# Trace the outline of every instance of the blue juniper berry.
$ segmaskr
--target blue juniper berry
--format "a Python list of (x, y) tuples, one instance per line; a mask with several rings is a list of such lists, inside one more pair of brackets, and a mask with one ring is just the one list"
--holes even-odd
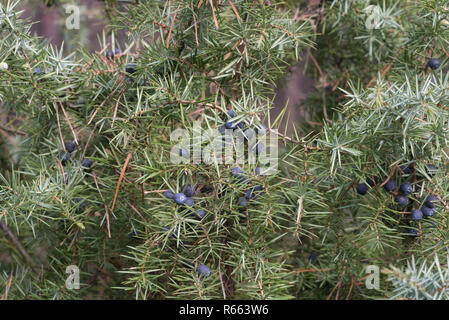
[(195, 188), (190, 185), (192, 184), (188, 184), (184, 186), (183, 185), (182, 189), (184, 193), (187, 197), (191, 197), (193, 196), (195, 192)]
[(232, 111), (231, 109), (227, 111), (228, 116), (232, 118), (235, 117), (235, 112), (234, 114), (233, 109)]
[(202, 209), (198, 209), (200, 210), (197, 210), (195, 214), (196, 216), (197, 217), (201, 219), (206, 215), (206, 211)]
[(194, 205), (194, 200), (192, 198), (188, 197), (187, 197), (184, 202), (185, 205), (191, 207)]
[(428, 61), (428, 65), (431, 69), (435, 70), (439, 68), (440, 66), (440, 62), (437, 58), (433, 58)]
[(236, 178), (238, 182), (238, 183), (243, 184), (244, 184), (248, 183), (249, 179), (242, 175), (237, 176)]
[(418, 230), (415, 228), (409, 228), (408, 230), (408, 234), (411, 236), (417, 236), (418, 234)]
[(309, 262), (312, 263), (317, 259), (318, 255), (318, 254), (314, 252), (310, 254), (309, 258)]
[(110, 59), (110, 60), (114, 59), (114, 52), (112, 50), (108, 50), (106, 53), (106, 58)]
[(236, 125), (234, 121), (227, 120), (229, 121), (226, 121), (225, 125), (226, 129), (235, 129), (236, 127)]
[(84, 169), (85, 168), (89, 169), (92, 165), (92, 161), (89, 159), (86, 158), (82, 160), (81, 165)]
[(413, 209), (411, 212), (411, 219), (414, 220), (421, 220), (423, 217), (423, 212), (421, 210), (417, 209)]
[(396, 202), (400, 205), (399, 206), (403, 207), (407, 206), (409, 200), (408, 199), (406, 196), (402, 195), (401, 196), (400, 194), (395, 197)]
[(76, 146), (74, 142), (65, 142), (65, 148), (67, 152), (72, 153), (74, 151)]
[(60, 156), (60, 160), (63, 165), (64, 165), (69, 161), (70, 157), (70, 153), (66, 152), (62, 152)]
[(403, 174), (411, 174), (412, 172), (411, 166), (410, 165), (408, 166), (402, 165), (404, 166), (400, 166), (400, 168)]
[(176, 203), (179, 204), (184, 204), (184, 202), (185, 202), (187, 198), (185, 194), (183, 193), (176, 193), (173, 198)]
[(384, 189), (391, 192), (392, 190), (393, 192), (396, 188), (396, 182), (394, 180), (390, 179), (389, 179), (387, 183), (384, 185)]
[(426, 206), (422, 206), (421, 209), (423, 215), (427, 217), (433, 216), (435, 212), (433, 208), (430, 208)]
[(248, 204), (248, 199), (244, 197), (240, 197), (238, 200), (238, 207), (242, 208), (246, 208), (247, 207), (249, 203)]
[(425, 169), (427, 174), (431, 177), (433, 177), (435, 173), (438, 169), (432, 164), (428, 164)]
[(43, 72), (42, 68), (38, 67), (35, 69), (34, 70), (33, 74), (37, 75), (41, 75)]
[(368, 186), (364, 183), (361, 183), (357, 185), (356, 189), (357, 193), (361, 194), (359, 195), (364, 195), (366, 194), (368, 190)]
[(235, 177), (240, 177), (243, 172), (239, 167), (235, 167), (231, 169), (231, 175)]
[(406, 182), (400, 185), (400, 192), (405, 195), (408, 195), (412, 193), (413, 191), (413, 187), (410, 183)]
[(125, 71), (130, 74), (131, 74), (135, 73), (136, 69), (136, 65), (131, 63), (127, 64), (125, 67)]
[(374, 187), (374, 185), (378, 183), (379, 180), (377, 176), (376, 177), (375, 175), (374, 180), (370, 177), (369, 176), (366, 180), (366, 182), (370, 187)]
[(207, 277), (210, 275), (210, 271), (209, 267), (205, 266), (207, 265), (202, 264), (197, 267), (197, 271), (200, 276), (203, 275)]
[(240, 168), (236, 167), (235, 167), (231, 169), (231, 175), (238, 180), (239, 183), (243, 183), (243, 184), (248, 182), (248, 179), (242, 174), (243, 172)]
[(423, 204), (426, 206), (430, 208), (434, 208), (435, 206), (434, 202), (435, 202), (439, 199), (434, 195), (429, 195), (426, 199), (425, 203)]
[(171, 190), (168, 190), (163, 193), (163, 194), (166, 198), (173, 199), (175, 195)]
[(245, 197), (248, 199), (254, 199), (254, 200), (258, 198), (259, 196), (260, 195), (264, 193), (264, 188), (261, 186), (255, 186), (254, 188), (246, 190), (245, 193)]
[(245, 197), (246, 199), (250, 199), (254, 197), (254, 193), (252, 189), (249, 189), (245, 191)]

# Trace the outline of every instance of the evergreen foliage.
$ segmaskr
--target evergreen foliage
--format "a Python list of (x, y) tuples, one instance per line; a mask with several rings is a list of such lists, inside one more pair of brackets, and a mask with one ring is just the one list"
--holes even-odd
[[(0, 8), (0, 99), (3, 117), (0, 128), (0, 226), (5, 237), (0, 237), (0, 291), (8, 299), (84, 299), (88, 298), (183, 299), (447, 299), (447, 257), (449, 198), (448, 169), (449, 83), (448, 70), (449, 8), (447, 1), (435, 0), (397, 1), (340, 0), (328, 1), (197, 0), (103, 1), (110, 24), (100, 52), (93, 52), (82, 46), (69, 54), (30, 34), (30, 22), (20, 16), (19, 1), (1, 0)], [(202, 128), (243, 132), (245, 136), (277, 134), (280, 145), (278, 172), (265, 176), (263, 164), (192, 163), (193, 149), (178, 146), (169, 136), (179, 127), (195, 134), (198, 120)], [(317, 90), (308, 97), (309, 113), (298, 129), (277, 131), (288, 117), (286, 107), (276, 119), (269, 116), (276, 90), (292, 65), (302, 59), (308, 76), (317, 80)], [(367, 265), (376, 265), (383, 271), (379, 289), (367, 289), (365, 283)], [(70, 264), (80, 268), (81, 289), (72, 291), (65, 286)], [(271, 144), (258, 144), (249, 151), (259, 155)], [(125, 31), (128, 42), (118, 44), (115, 35)], [(49, 6), (72, 2), (46, 1)], [(176, 150), (177, 164), (172, 163), (172, 149)], [(413, 209), (422, 212), (415, 220)]]

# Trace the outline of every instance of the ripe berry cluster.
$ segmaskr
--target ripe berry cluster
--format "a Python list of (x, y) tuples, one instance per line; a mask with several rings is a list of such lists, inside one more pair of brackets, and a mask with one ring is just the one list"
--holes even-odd
[[(238, 200), (238, 207), (241, 208), (247, 208), (250, 203), (251, 200), (255, 200), (261, 195), (264, 193), (264, 189), (262, 185), (257, 185), (257, 186), (249, 188), (244, 192), (244, 196), (240, 197)], [(237, 183), (245, 184), (248, 182), (248, 178), (243, 175), (243, 171), (238, 167), (234, 167), (231, 171), (231, 176), (239, 182)], [(255, 171), (256, 171), (256, 175), (260, 175), (261, 171), (261, 167), (257, 167)]]
[[(264, 126), (259, 127), (255, 127), (255, 131), (251, 128), (246, 128), (242, 122), (236, 122), (231, 120), (236, 116), (233, 110), (228, 110), (227, 113), (228, 118), (223, 126), (220, 127), (219, 132), (224, 133), (226, 129), (230, 130), (234, 130), (234, 132), (240, 130), (243, 134), (244, 139), (249, 140), (253, 138), (255, 133), (260, 137), (264, 136), (267, 132), (267, 128)], [(265, 146), (263, 142), (257, 142), (251, 149), (257, 156), (265, 151)]]
[(185, 205), (189, 207), (191, 207), (194, 205), (194, 201), (192, 197), (193, 197), (195, 192), (195, 188), (193, 185), (193, 187), (189, 184), (186, 185), (182, 187), (182, 192), (176, 193), (177, 194), (173, 193), (170, 189), (164, 192), (164, 196), (170, 199), (173, 199), (177, 204), (181, 205)]
[[(114, 50), (110, 49), (106, 52), (106, 58), (111, 61), (112, 61), (121, 53), (119, 48), (115, 48)], [(129, 74), (131, 74), (135, 73), (136, 69), (137, 66), (133, 63), (129, 63), (125, 65), (125, 72)]]
[[(70, 157), (75, 150), (76, 149), (76, 145), (73, 141), (69, 141), (64, 143), (65, 149), (66, 150), (61, 152), (60, 160), (62, 165), (66, 165), (67, 163), (70, 159)], [(92, 163), (93, 162), (89, 159), (85, 158), (81, 160), (81, 167), (85, 170), (87, 171), (91, 169)], [(86, 202), (83, 198), (77, 198), (76, 197), (75, 202), (81, 210), (85, 208)], [(68, 183), (69, 177), (68, 173), (65, 173), (63, 182), (66, 184)]]
[[(71, 154), (75, 151), (76, 147), (75, 143), (72, 141), (68, 142), (65, 142), (65, 150), (67, 151), (62, 151), (60, 156), (60, 160), (62, 164), (63, 165), (67, 164), (67, 163), (70, 159)], [(90, 159), (84, 158), (81, 162), (81, 166), (86, 170), (90, 169), (92, 165), (92, 161)]]
[[(397, 187), (396, 181), (390, 178), (385, 182), (383, 186), (386, 191), (394, 193), (396, 203), (401, 207), (406, 207), (409, 203), (409, 196), (413, 193), (414, 189), (413, 185), (409, 182), (403, 182), (396, 191)], [(425, 200), (420, 209), (415, 208), (411, 210), (411, 221), (420, 221), (424, 218), (429, 218), (435, 214), (435, 203), (439, 198), (433, 194), (429, 194)], [(372, 188), (375, 184), (377, 185), (379, 181), (378, 177), (374, 177), (374, 181), (370, 178), (366, 179), (366, 183), (359, 183), (356, 188), (357, 192), (362, 195), (366, 194), (368, 190), (368, 185)], [(406, 177), (412, 175), (413, 171), (413, 165), (401, 166), (400, 169), (401, 175)], [(425, 169), (427, 174), (432, 177), (437, 169), (434, 165), (428, 164)], [(409, 228), (409, 235), (417, 235), (417, 229), (413, 228)]]
[[(178, 193), (175, 193), (170, 190), (165, 191), (163, 194), (165, 197), (171, 199), (176, 203), (180, 205), (185, 205), (189, 207), (193, 207), (194, 203), (193, 197), (195, 194), (195, 187), (190, 184), (186, 184), (181, 189), (182, 191)], [(208, 277), (210, 274), (210, 268), (203, 264), (201, 264), (197, 267), (197, 271), (200, 276)], [(206, 211), (202, 209), (198, 209), (191, 215), (195, 218), (202, 219), (206, 216)], [(164, 232), (168, 232), (170, 230), (170, 226), (165, 226), (163, 229)], [(183, 241), (184, 246), (190, 243), (189, 242)], [(169, 237), (174, 236), (173, 232), (170, 232)], [(187, 262), (189, 265), (193, 265), (191, 263)]]

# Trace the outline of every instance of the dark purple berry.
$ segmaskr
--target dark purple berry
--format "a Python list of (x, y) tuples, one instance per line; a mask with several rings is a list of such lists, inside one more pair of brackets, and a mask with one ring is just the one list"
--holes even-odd
[(236, 125), (234, 121), (228, 121), (230, 120), (226, 121), (225, 125), (226, 129), (235, 129), (236, 127)]
[(163, 193), (163, 194), (166, 198), (173, 199), (175, 195), (171, 190), (168, 190)]
[(187, 197), (192, 197), (194, 195), (195, 191), (194, 187), (193, 187), (189, 184), (188, 184), (182, 188), (184, 193)]
[(240, 197), (238, 201), (238, 206), (241, 208), (246, 208), (248, 205), (248, 199), (247, 199), (244, 197)]
[(111, 60), (114, 59), (114, 52), (112, 50), (108, 50), (106, 54), (106, 57)]
[(127, 64), (125, 68), (125, 70), (127, 73), (131, 74), (135, 73), (136, 69), (136, 65), (131, 63), (129, 64)]
[(428, 66), (432, 69), (434, 70), (439, 68), (440, 66), (440, 62), (437, 58), (433, 58), (428, 61)]
[(432, 164), (428, 164), (430, 165), (427, 165), (425, 169), (426, 169), (426, 173), (431, 177), (433, 177), (435, 173), (438, 169)]
[(426, 206), (422, 206), (421, 210), (423, 215), (427, 217), (433, 216), (435, 212), (434, 209), (430, 208)]
[(423, 217), (423, 212), (421, 210), (417, 209), (413, 209), (411, 212), (411, 219), (414, 220), (421, 220)]
[(243, 172), (240, 168), (236, 167), (234, 167), (233, 169), (232, 167), (231, 174), (231, 175), (235, 177), (239, 177), (242, 172), (243, 174)]
[(74, 142), (66, 142), (65, 145), (66, 151), (70, 153), (72, 153), (74, 151), (76, 146)]
[(202, 264), (197, 267), (197, 271), (200, 276), (203, 275), (207, 277), (210, 275), (210, 271), (209, 267), (205, 266), (207, 265)]
[(404, 195), (408, 195), (412, 193), (413, 189), (413, 187), (410, 183), (406, 182), (400, 185), (400, 192), (404, 194)]
[(400, 205), (399, 206), (403, 207), (407, 206), (408, 202), (408, 198), (406, 196), (402, 195), (397, 195), (395, 198), (396, 202)]
[(312, 263), (317, 259), (318, 255), (317, 253), (311, 253), (309, 257), (309, 262)]
[(366, 194), (368, 190), (368, 186), (364, 183), (361, 183), (357, 185), (356, 189), (357, 193), (361, 194), (359, 195), (364, 195)]
[(384, 185), (384, 189), (390, 192), (395, 190), (396, 188), (396, 182), (394, 180), (390, 179), (389, 179), (387, 183)]
[(86, 158), (87, 159), (83, 159), (81, 163), (81, 165), (84, 169), (85, 168), (89, 169), (91, 167), (92, 163), (92, 161), (91, 160)]
[(407, 175), (412, 173), (412, 171), (411, 166), (407, 166), (403, 165), (404, 166), (400, 166), (400, 168), (403, 174)]
[(197, 210), (195, 214), (198, 218), (202, 219), (206, 214), (206, 211), (202, 209), (198, 210)]
[(60, 158), (61, 163), (64, 165), (68, 162), (70, 157), (70, 153), (66, 152), (62, 152)]
[(370, 187), (374, 187), (374, 185), (378, 183), (379, 180), (377, 176), (376, 177), (375, 175), (374, 180), (370, 177), (369, 176), (366, 180), (366, 182)]
[(194, 200), (192, 198), (188, 197), (187, 197), (184, 202), (185, 205), (191, 207), (194, 205)]
[(184, 202), (185, 202), (187, 198), (185, 194), (183, 193), (176, 193), (173, 198), (176, 203), (179, 204), (184, 204)]
[(434, 202), (435, 202), (439, 199), (434, 195), (429, 195), (426, 200), (425, 202), (425, 206), (429, 207), (430, 208), (434, 208), (435, 206)]

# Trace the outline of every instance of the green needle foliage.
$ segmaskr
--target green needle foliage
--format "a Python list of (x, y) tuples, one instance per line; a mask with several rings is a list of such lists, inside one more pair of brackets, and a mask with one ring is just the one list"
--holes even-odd
[[(0, 77), (1, 127), (0, 224), (4, 237), (0, 237), (0, 294), (9, 299), (375, 299), (379, 298), (445, 299), (447, 259), (449, 188), (447, 181), (449, 108), (448, 47), (449, 36), (449, 9), (447, 1), (387, 1), (350, 0), (285, 2), (254, 0), (103, 1), (110, 24), (99, 53), (81, 47), (69, 54), (30, 34), (30, 22), (20, 16), (19, 1), (0, 1)], [(254, 164), (173, 162), (171, 152), (180, 153), (170, 135), (177, 129), (185, 129), (192, 137), (198, 130), (219, 129), (231, 119), (247, 128), (268, 127), (269, 145), (277, 134), (279, 144), (278, 169), (273, 175), (258, 175), (255, 167), (264, 167), (259, 157)], [(275, 120), (270, 114), (277, 85), (299, 59), (305, 61), (307, 75), (316, 80), (317, 90), (308, 97), (310, 121), (300, 124), (300, 130), (277, 132), (288, 115), (285, 108)], [(188, 183), (195, 188), (193, 207), (178, 204), (164, 195), (167, 190), (180, 193)], [(365, 283), (369, 264), (382, 270), (379, 289), (369, 289)], [(66, 284), (66, 267), (73, 265), (80, 269), (80, 289), (70, 289)], [(399, 186), (408, 181), (413, 187), (406, 206), (398, 205)], [(411, 219), (411, 211), (434, 205), (433, 214), (418, 220)], [(259, 193), (242, 206), (244, 193), (260, 187)], [(246, 180), (230, 175), (233, 167), (240, 167)], [(442, 64), (434, 70), (427, 66), (432, 57)], [(211, 139), (195, 141), (196, 145), (207, 149)], [(358, 194), (356, 187), (366, 182), (367, 194)], [(388, 180), (397, 182), (394, 190), (386, 191)], [(116, 34), (126, 34), (126, 43), (118, 43)], [(85, 158), (93, 162), (91, 169), (80, 165)], [(45, 2), (59, 7), (72, 1)], [(203, 218), (191, 214), (201, 209), (206, 212)], [(437, 198), (431, 205), (426, 200), (431, 194)], [(120, 48), (111, 58), (106, 52)], [(74, 151), (65, 143), (74, 141)]]

